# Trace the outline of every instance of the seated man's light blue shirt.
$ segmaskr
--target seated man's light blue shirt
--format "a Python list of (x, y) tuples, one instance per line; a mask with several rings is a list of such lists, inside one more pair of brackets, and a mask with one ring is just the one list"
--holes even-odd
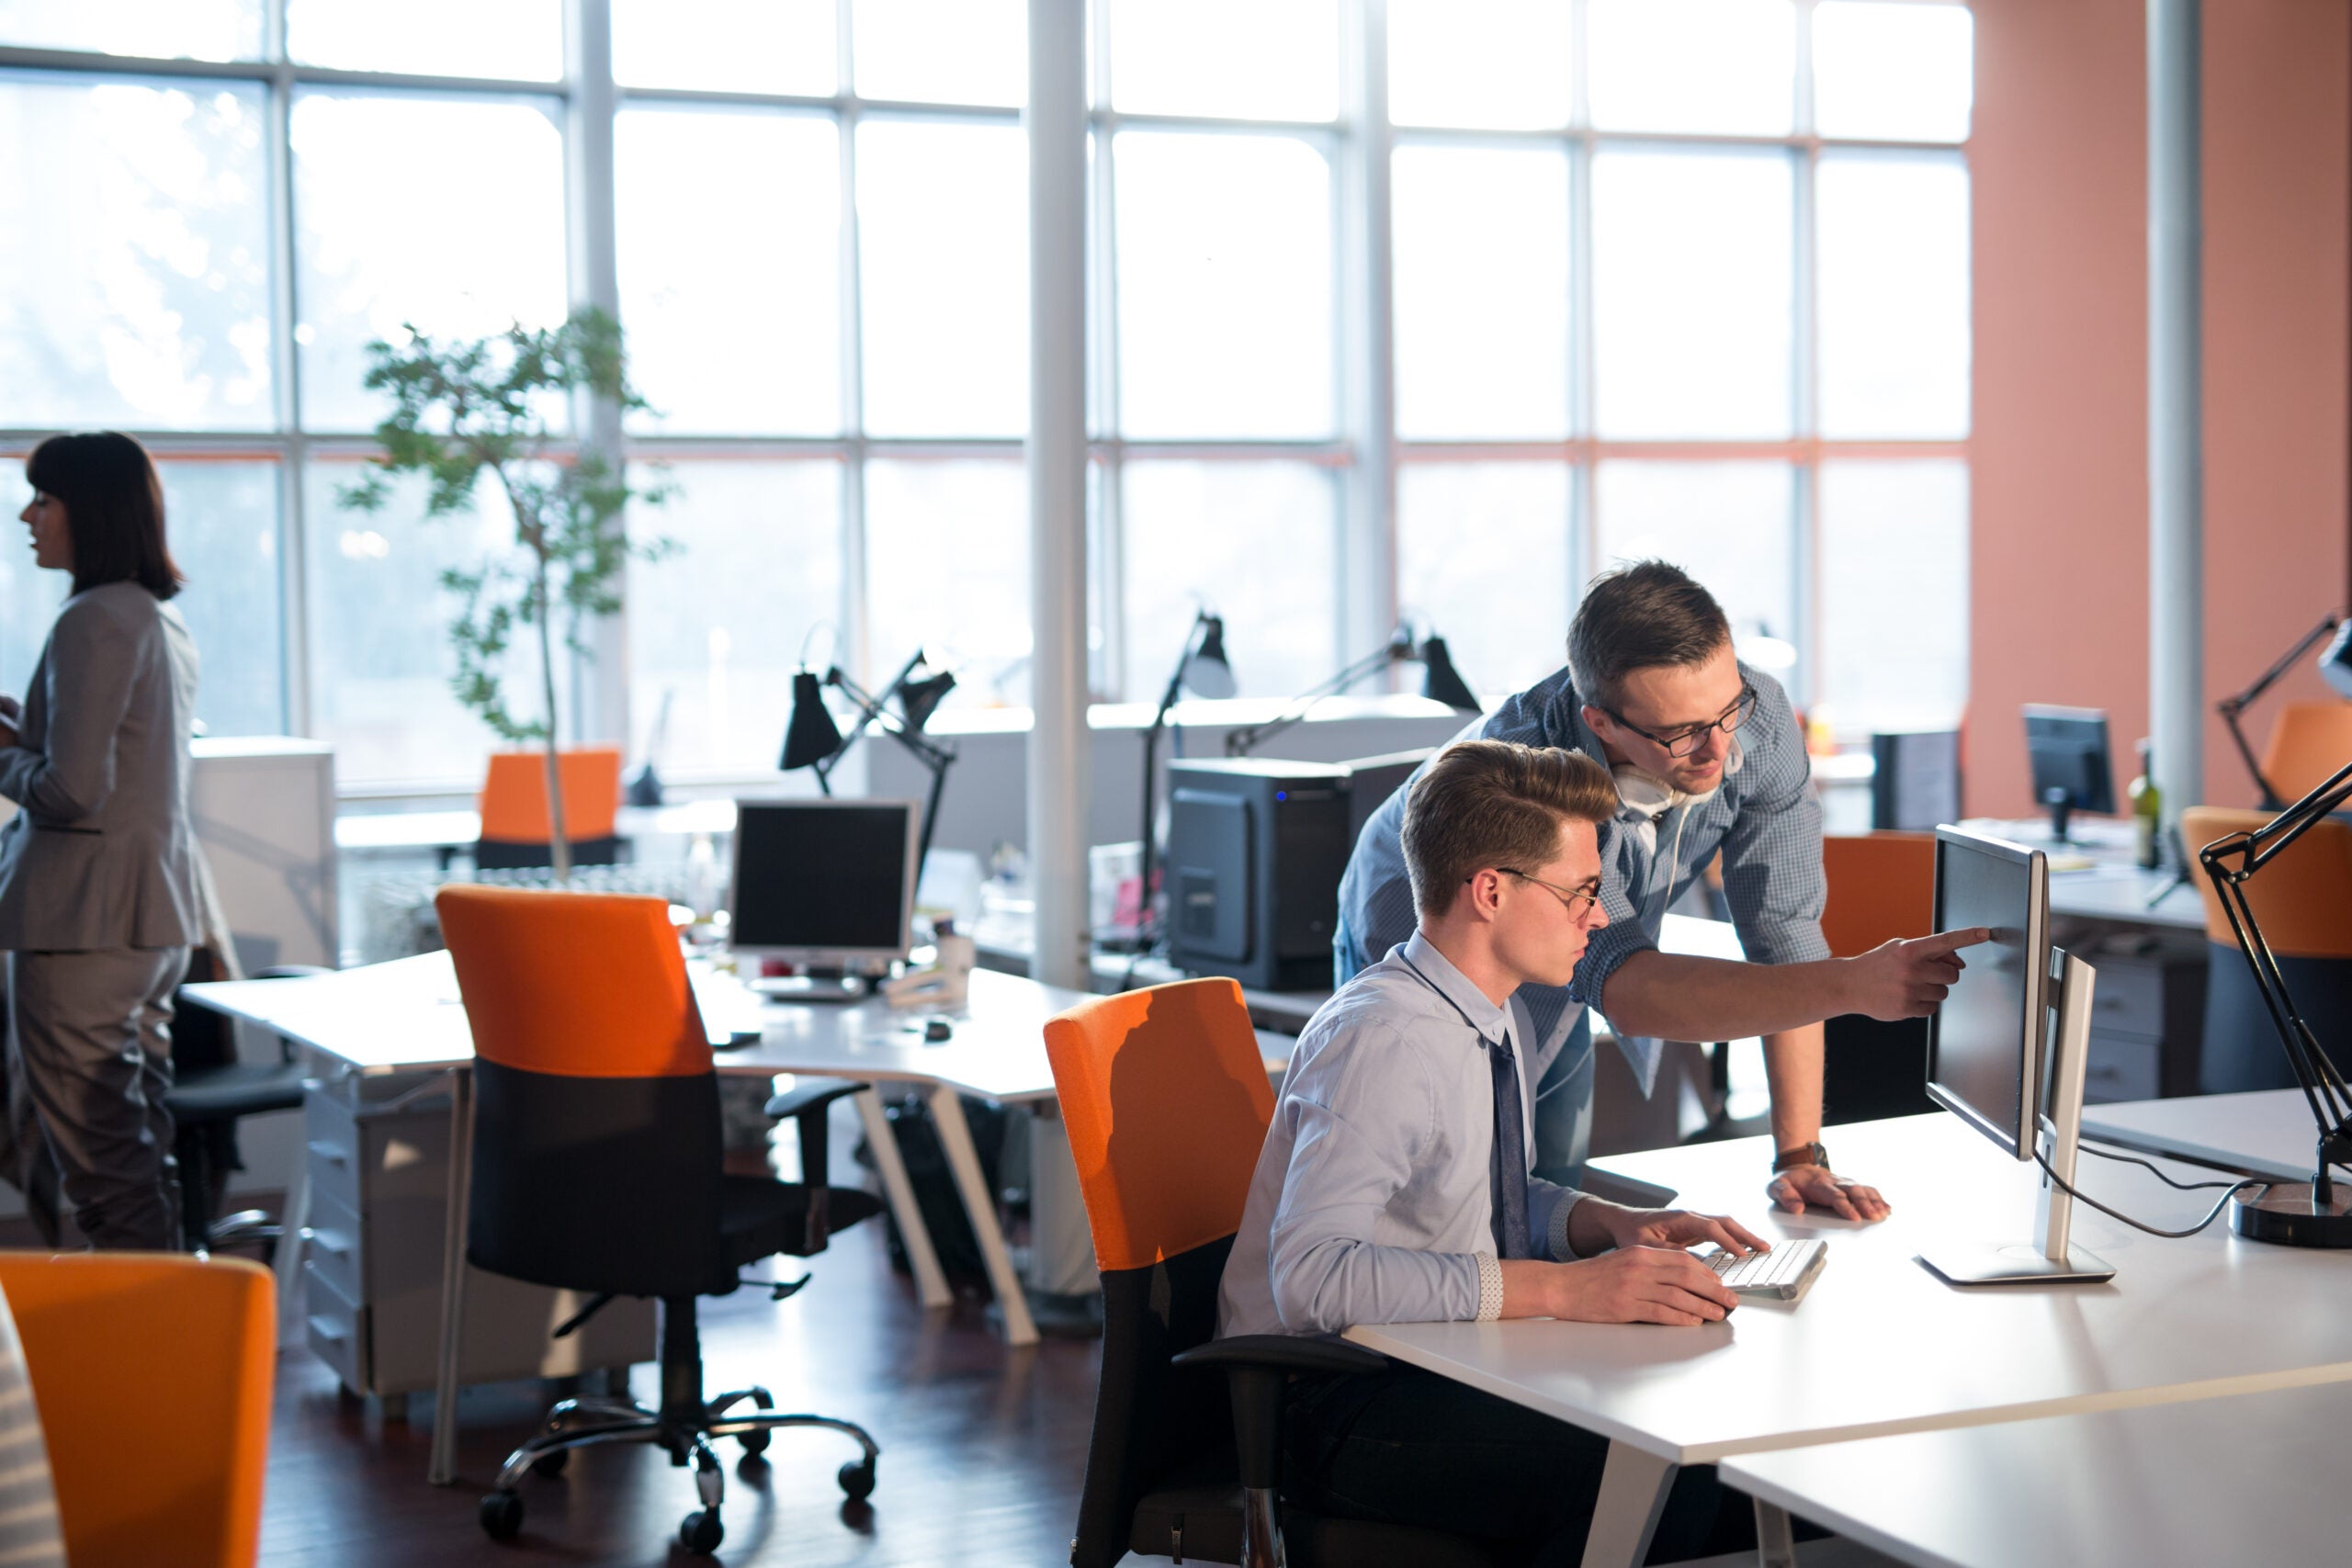
[[(1360, 974), (1319, 1009), (1301, 1035), (1262, 1149), (1220, 1287), (1219, 1335), (1334, 1333), (1359, 1323), (1476, 1320), (1499, 1307), (1492, 1187), (1496, 1083), (1488, 1046), (1510, 1041), (1519, 1059), (1522, 1120), (1529, 1105), (1529, 1077), (1510, 1010), (1488, 1000), (1417, 929), (1406, 942)], [(1567, 1260), (1566, 1221), (1580, 1194), (1531, 1175), (1528, 1185), (1529, 1232), (1544, 1256)]]

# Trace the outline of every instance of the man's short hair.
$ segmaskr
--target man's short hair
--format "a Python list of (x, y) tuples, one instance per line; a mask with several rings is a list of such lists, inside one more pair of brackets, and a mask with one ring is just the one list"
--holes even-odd
[(1727, 619), (1713, 595), (1677, 566), (1653, 559), (1626, 564), (1600, 576), (1589, 586), (1572, 621), (1568, 639), (1569, 664), (1577, 694), (1595, 705), (1612, 708), (1620, 703), (1624, 678), (1636, 670), (1663, 666), (1692, 668), (1704, 663), (1727, 643), (1730, 634)]
[(1548, 863), (1557, 854), (1564, 820), (1600, 822), (1615, 813), (1619, 798), (1608, 770), (1580, 751), (1488, 739), (1458, 740), (1443, 750), (1408, 786), (1401, 840), (1417, 908), (1427, 918), (1444, 913), (1461, 885), (1488, 867), (1524, 870)]

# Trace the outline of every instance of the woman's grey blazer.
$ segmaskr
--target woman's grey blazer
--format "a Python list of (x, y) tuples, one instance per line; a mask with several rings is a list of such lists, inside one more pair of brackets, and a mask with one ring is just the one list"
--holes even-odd
[(0, 951), (69, 951), (186, 946), (198, 942), (201, 923), (198, 861), (188, 807), (189, 744), (199, 664), (192, 637), (177, 611), (132, 581), (96, 586), (69, 599), (57, 615), (25, 695), (17, 746), (0, 749), (0, 792), (23, 808), (0, 834)]

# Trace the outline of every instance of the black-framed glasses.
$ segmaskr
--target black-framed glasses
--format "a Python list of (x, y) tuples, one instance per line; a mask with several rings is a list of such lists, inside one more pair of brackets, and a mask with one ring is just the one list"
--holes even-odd
[(1719, 730), (1727, 734), (1736, 731), (1753, 713), (1759, 696), (1753, 685), (1744, 683), (1740, 696), (1713, 721), (1660, 734), (1633, 724), (1612, 708), (1602, 708), (1618, 725), (1664, 749), (1670, 757), (1679, 758), (1692, 753), (1710, 735)]
[(1597, 882), (1589, 887), (1565, 888), (1516, 868), (1496, 867), (1498, 872), (1534, 885), (1552, 894), (1563, 906), (1571, 919), (1582, 923), (1587, 920), (1597, 908), (1600, 895)]

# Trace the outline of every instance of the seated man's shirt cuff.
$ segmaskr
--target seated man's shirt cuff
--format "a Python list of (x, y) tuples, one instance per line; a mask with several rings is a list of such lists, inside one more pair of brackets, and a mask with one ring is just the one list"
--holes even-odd
[(1500, 1319), (1503, 1304), (1503, 1284), (1498, 1261), (1493, 1255), (1482, 1251), (1473, 1255), (1477, 1268), (1479, 1286), (1479, 1300), (1476, 1322), (1491, 1322)]

